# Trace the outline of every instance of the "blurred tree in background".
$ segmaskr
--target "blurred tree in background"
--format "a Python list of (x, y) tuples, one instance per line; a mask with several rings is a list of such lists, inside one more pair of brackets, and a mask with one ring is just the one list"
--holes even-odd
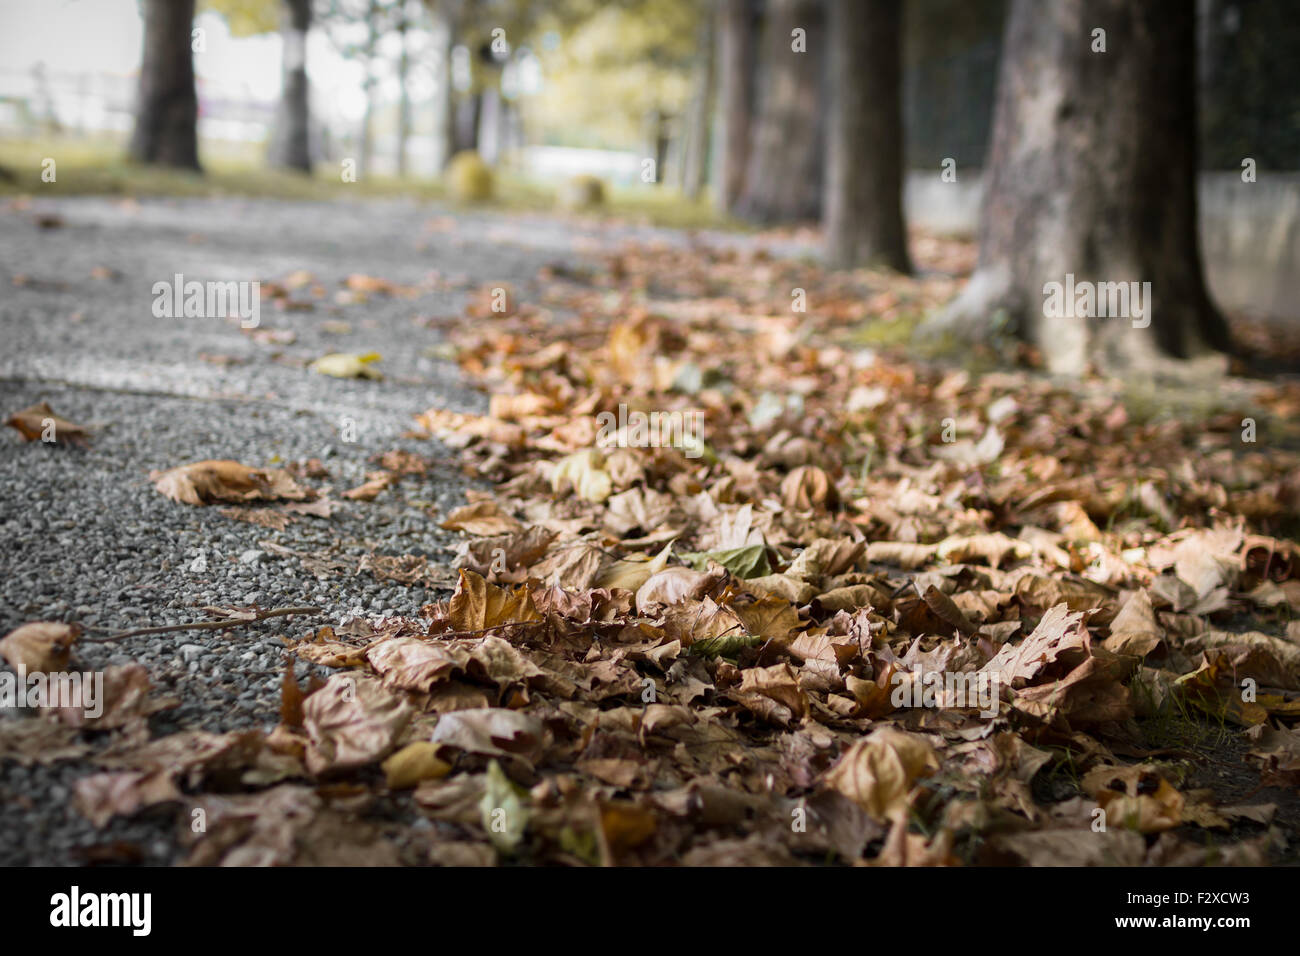
[[(1017, 335), (1039, 347), (1053, 370), (1078, 374), (1094, 359), (1108, 369), (1151, 365), (1161, 355), (1181, 358), (1228, 345), (1226, 325), (1206, 291), (1197, 234), (1195, 13), (1185, 0), (1012, 0), (1008, 23), (979, 238), (979, 266), (962, 294), (936, 323), (967, 340), (987, 339), (1000, 315)], [(1046, 283), (1084, 283), (1147, 283), (1155, 298), (1146, 302), (1145, 328), (1116, 317), (1104, 322), (1070, 308), (1069, 316), (1045, 318)]]
[(142, 6), (145, 26), (135, 125), (129, 147), (129, 155), (134, 161), (198, 170), (197, 118), (198, 108), (192, 57), (192, 25), (195, 9), (194, 0), (145, 0)]
[(828, 135), (823, 211), (828, 262), (836, 268), (876, 265), (911, 272), (902, 208), (903, 172), (903, 127), (900, 107), (902, 0), (830, 0), (830, 66)]
[(565, 31), (566, 23), (558, 17), (543, 21), (538, 54), (547, 81), (535, 104), (536, 131), (546, 143), (617, 148), (630, 143), (651, 141), (662, 118), (682, 116), (692, 96), (692, 69), (697, 59), (700, 25), (707, 12), (697, 0), (639, 0), (629, 3), (603, 6)]
[[(399, 175), (408, 174), (407, 141), (415, 124), (408, 73), (433, 70), (430, 126), (439, 145), (437, 169), (457, 150), (474, 150), (493, 165), (526, 144), (613, 151), (642, 163), (643, 181), (672, 184), (693, 198), (711, 181), (718, 208), (759, 224), (824, 223), (827, 260), (836, 267), (910, 266), (901, 206), (905, 157), (939, 175), (938, 165), (984, 166), (979, 269), (941, 324), (971, 340), (1010, 330), (1041, 347), (1053, 367), (1077, 371), (1101, 350), (1126, 363), (1141, 351), (1178, 358), (1229, 345), (1222, 318), (1207, 294), (1198, 246), (1197, 171), (1204, 165), (1237, 169), (1246, 156), (1274, 169), (1293, 166), (1300, 143), (1300, 88), (1290, 81), (1290, 51), (1300, 47), (1300, 31), (1279, 3), (1262, 0), (563, 0), (203, 0), (238, 36), (280, 30), (284, 40), (283, 93), (268, 154), (272, 164), (310, 171), (312, 141), (303, 37), (309, 29), (326, 34), (341, 57), (359, 63), (364, 110), (355, 139), (360, 167), (369, 171), (382, 106), (382, 133)], [(146, 28), (133, 159), (198, 169), (193, 68), (188, 38), (194, 0), (143, 0)], [(1067, 275), (1152, 282), (1160, 305), (1148, 334), (1116, 338), (1092, 325), (1054, 324), (1048, 335), (1037, 315), (1044, 283)], [(1098, 26), (1109, 32), (1109, 49), (1092, 49)]]
[(821, 209), (826, 127), (826, 8), (822, 0), (768, 0), (759, 52), (755, 112), (750, 127), (749, 157), (742, 190), (736, 203), (737, 214), (761, 224), (818, 219)]

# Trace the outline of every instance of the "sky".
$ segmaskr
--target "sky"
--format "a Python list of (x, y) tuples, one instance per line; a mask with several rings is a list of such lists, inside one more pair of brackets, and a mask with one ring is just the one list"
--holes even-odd
[[(0, 70), (6, 73), (28, 73), (35, 64), (43, 63), (50, 74), (101, 73), (134, 77), (139, 67), (143, 27), (138, 0), (0, 0)], [(201, 83), (223, 93), (242, 89), (259, 99), (274, 99), (280, 88), (280, 41), (276, 35), (231, 39), (222, 18), (206, 13), (196, 18), (195, 25), (205, 30), (206, 52), (195, 55), (195, 71)]]
[[(20, 116), (12, 106), (5, 107), (5, 96), (22, 98), (39, 113), (42, 109), (80, 129), (126, 128), (134, 97), (142, 48), (143, 26), (139, 0), (0, 0), (0, 115)], [(195, 26), (204, 30), (204, 48), (193, 55), (205, 135), (234, 139), (257, 138), (260, 120), (271, 114), (281, 92), (282, 43), (278, 33), (232, 38), (222, 17), (205, 11), (196, 17)], [(366, 110), (363, 63), (342, 58), (323, 28), (309, 32), (307, 58), (313, 116), (338, 133), (356, 129)], [(407, 84), (417, 116), (428, 122), (421, 108), (436, 92), (434, 38), (427, 30), (413, 29), (406, 36), (412, 64)], [(377, 88), (380, 103), (395, 103), (399, 97), (394, 36), (387, 36)], [(535, 93), (543, 85), (536, 57), (524, 57), (522, 66), (509, 73), (506, 95)], [(218, 104), (254, 104), (249, 127), (242, 119), (220, 120)], [(32, 70), (39, 65), (50, 79), (44, 90), (37, 85)], [(243, 106), (233, 106), (236, 115), (244, 117)]]
[(27, 71), (35, 62), (44, 61), (50, 71), (130, 73), (138, 66), (141, 44), (141, 25), (137, 0), (0, 0), (0, 63), (5, 71)]
[[(89, 73), (133, 77), (138, 73), (143, 27), (138, 0), (0, 0), (0, 71), (6, 87), (41, 62), (51, 75)], [(277, 34), (239, 38), (231, 37), (222, 18), (207, 12), (196, 17), (195, 26), (204, 30), (205, 51), (195, 54), (195, 67), (202, 95), (275, 101), (280, 91), (281, 42)], [(354, 119), (363, 110), (356, 64), (343, 61), (322, 34), (313, 31), (308, 46), (309, 75), (314, 87), (323, 94), (335, 94), (343, 115)]]

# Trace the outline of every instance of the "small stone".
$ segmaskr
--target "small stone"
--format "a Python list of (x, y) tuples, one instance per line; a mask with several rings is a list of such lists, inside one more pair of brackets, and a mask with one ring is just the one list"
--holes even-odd
[(184, 644), (179, 648), (179, 652), (184, 662), (188, 664), (196, 661), (199, 656), (207, 652), (207, 648), (197, 644)]
[(242, 564), (248, 565), (261, 563), (265, 556), (265, 552), (258, 549), (249, 549), (242, 552), (238, 560)]

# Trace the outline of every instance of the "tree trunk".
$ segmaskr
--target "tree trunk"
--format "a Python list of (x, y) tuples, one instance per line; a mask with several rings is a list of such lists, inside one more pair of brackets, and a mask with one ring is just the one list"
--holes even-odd
[[(1226, 326), (1205, 289), (1198, 240), (1196, 204), (1196, 83), (1193, 3), (1181, 0), (1014, 0), (1008, 19), (981, 223), (979, 266), (964, 292), (929, 328), (970, 340), (985, 336), (1000, 313), (1017, 333), (1040, 347), (1051, 369), (1077, 375), (1093, 360), (1105, 370), (1161, 365), (1165, 355), (1182, 358), (1229, 344)], [(1118, 316), (1098, 314), (1102, 296), (1063, 303), (1050, 283), (1081, 290), (1080, 283), (1126, 285), (1131, 293), (1149, 289), (1141, 316), (1133, 303)], [(1104, 30), (1105, 52), (1094, 52), (1098, 29)]]
[(715, 178), (717, 207), (725, 212), (733, 212), (744, 188), (754, 110), (757, 27), (753, 0), (721, 0), (718, 10), (718, 120), (719, 138), (718, 161)]
[[(740, 216), (761, 223), (813, 220), (820, 218), (823, 156), (823, 68), (825, 61), (824, 9), (820, 0), (770, 0), (759, 68), (758, 112), (753, 130), (744, 190), (735, 209)], [(804, 30), (804, 52), (796, 51), (795, 29)]]
[(500, 94), (499, 87), (496, 82), (497, 74), (489, 74), (493, 82), (485, 86), (479, 97), (479, 118), (476, 142), (476, 149), (481, 158), (490, 165), (496, 165), (502, 154), (502, 110), (504, 101)]
[(195, 0), (146, 0), (144, 7), (145, 29), (135, 125), (128, 153), (134, 161), (199, 170), (196, 126), (198, 110), (192, 55), (191, 34)]
[(374, 149), (373, 122), (376, 103), (377, 80), (368, 72), (372, 67), (369, 61), (366, 66), (367, 75), (363, 83), (365, 98), (365, 107), (361, 120), (358, 141), (358, 164), (360, 172), (368, 177), (373, 171), (371, 167)]
[(479, 129), (482, 110), (483, 95), (481, 91), (470, 90), (457, 102), (455, 126), (455, 152), (468, 151), (477, 151), (479, 143)]
[(436, 88), (433, 95), (433, 112), (434, 170), (442, 173), (456, 149), (456, 115), (452, 63), (452, 54), (464, 5), (463, 0), (423, 0), (433, 21), (434, 47), (438, 62), (436, 73)]
[(828, 262), (837, 269), (880, 264), (902, 272), (911, 272), (902, 212), (903, 162), (903, 139), (900, 84), (901, 0), (831, 0), (829, 35), (831, 82), (824, 212)]
[(397, 146), (397, 173), (399, 177), (405, 177), (407, 173), (407, 146), (411, 129), (411, 104), (407, 84), (409, 69), (409, 57), (407, 45), (408, 22), (406, 10), (403, 9), (397, 30), (400, 46), (400, 54), (398, 68), (399, 96), (398, 137)]
[(436, 78), (437, 82), (433, 102), (433, 122), (435, 149), (434, 168), (437, 173), (443, 171), (455, 149), (455, 118), (453, 80), (451, 61), (455, 31), (453, 22), (449, 13), (437, 5), (431, 7), (435, 22), (435, 40), (438, 63)]
[(643, 153), (654, 161), (654, 184), (660, 185), (664, 184), (667, 171), (669, 146), (670, 144), (668, 116), (661, 110), (651, 109), (643, 117)]
[(375, 64), (377, 59), (380, 30), (379, 20), (381, 9), (378, 0), (371, 0), (367, 17), (367, 41), (364, 51), (364, 66), (365, 74), (363, 82), (365, 101), (365, 107), (361, 123), (359, 146), (359, 166), (362, 174), (368, 176), (372, 173), (371, 165), (374, 149), (373, 122), (377, 104), (378, 79), (375, 75)]
[(269, 151), (269, 162), (274, 166), (307, 172), (311, 171), (309, 92), (305, 58), (306, 38), (311, 22), (311, 0), (285, 0), (282, 30), (283, 51), (282, 92)]
[(685, 196), (692, 201), (697, 200), (702, 192), (706, 181), (710, 144), (710, 116), (713, 104), (714, 74), (714, 19), (706, 16), (701, 27), (699, 49), (700, 63), (696, 72), (696, 92), (689, 107), (683, 149), (682, 189)]

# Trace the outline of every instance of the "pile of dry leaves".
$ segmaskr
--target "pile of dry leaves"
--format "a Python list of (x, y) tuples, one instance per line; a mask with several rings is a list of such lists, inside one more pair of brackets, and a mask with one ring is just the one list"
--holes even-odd
[[(486, 416), (428, 410), (419, 425), (461, 453), (467, 469), (493, 483), (441, 521), (463, 535), (456, 592), (413, 619), (345, 620), (303, 636), (292, 653), (335, 671), (327, 682), (302, 689), (287, 673), (280, 726), (270, 733), (147, 735), (147, 698), (109, 712), (125, 728), (104, 773), (82, 780), (76, 799), (96, 821), (161, 802), (177, 802), (195, 862), (758, 864), (1158, 863), (1261, 862), (1294, 854), (1300, 780), (1300, 572), (1300, 456), (1271, 443), (1243, 441), (1242, 411), (1138, 420), (1101, 384), (1065, 387), (1025, 373), (975, 374), (903, 363), (851, 344), (862, 320), (913, 316), (952, 293), (951, 279), (820, 274), (810, 265), (700, 247), (626, 248), (592, 271), (547, 270), (544, 301), (440, 321), (463, 369), (492, 393)], [(291, 478), (241, 473), (234, 499), (299, 498)], [(1295, 416), (1300, 390), (1259, 388), (1252, 399), (1280, 421)], [(204, 472), (172, 476), (161, 489), (183, 501), (206, 496)], [(73, 738), (43, 723), (38, 747), (74, 746)], [(1205, 767), (1247, 777), (1236, 789), (1204, 779)], [(415, 829), (401, 823), (402, 807), (433, 822)], [(700, 429), (654, 430), (651, 416)], [(1287, 801), (1253, 797), (1261, 787), (1280, 788)]]

